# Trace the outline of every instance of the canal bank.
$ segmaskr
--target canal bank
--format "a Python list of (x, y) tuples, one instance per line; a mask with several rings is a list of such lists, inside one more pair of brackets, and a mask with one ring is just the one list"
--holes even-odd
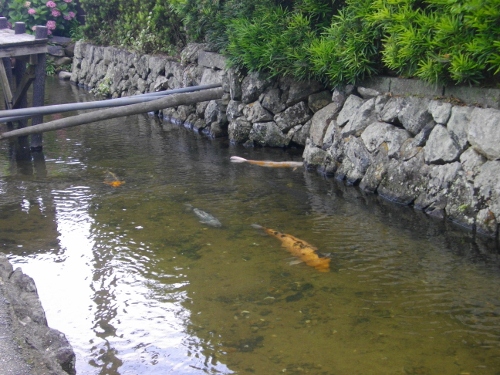
[[(490, 375), (499, 367), (498, 252), (494, 240), (483, 238), (404, 206), (397, 205), (344, 183), (301, 168), (269, 168), (230, 162), (232, 155), (254, 160), (302, 161), (300, 148), (242, 147), (223, 138), (211, 139), (152, 116), (140, 115), (105, 121), (44, 134), (44, 160), (24, 161), (11, 159), (7, 143), (1, 143), (0, 245), (12, 264), (34, 279), (49, 325), (64, 333), (76, 353), (76, 367), (78, 374), (141, 374), (274, 373), (332, 372), (340, 374), (423, 373), (470, 373)], [(251, 226), (256, 223), (294, 236), (332, 255), (331, 272), (322, 273), (304, 264), (296, 264), (278, 240)], [(65, 82), (48, 79), (49, 103), (85, 102), (95, 99), (89, 93)], [(188, 204), (219, 219), (221, 228), (204, 225)], [(126, 184), (115, 187), (106, 184), (109, 171)]]
[(75, 354), (64, 334), (48, 326), (44, 311), (39, 299), (35, 283), (32, 278), (22, 272), (21, 268), (13, 269), (12, 265), (4, 254), (0, 252), (0, 352), (1, 374), (6, 375), (60, 375), (75, 374)]
[(364, 82), (358, 86), (348, 86), (332, 91), (317, 82), (298, 82), (285, 78), (270, 78), (260, 73), (247, 74), (227, 67), (223, 57), (208, 50), (205, 44), (191, 44), (183, 51), (179, 62), (167, 57), (139, 55), (112, 47), (102, 47), (80, 42), (76, 44), (71, 81), (94, 92), (117, 97), (196, 85), (222, 82), (226, 93), (223, 99), (163, 110), (158, 113), (162, 118), (214, 138), (227, 136), (232, 143), (248, 146), (285, 147), (304, 147), (303, 159), (307, 166), (326, 176), (333, 177), (371, 193), (377, 194), (397, 204), (409, 205), (431, 216), (452, 221), (482, 235), (497, 237), (500, 220), (500, 114), (500, 90), (425, 85), (419, 81), (383, 77)]

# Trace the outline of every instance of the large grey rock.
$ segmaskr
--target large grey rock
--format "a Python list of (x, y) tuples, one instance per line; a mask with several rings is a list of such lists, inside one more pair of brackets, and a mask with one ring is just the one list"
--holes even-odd
[(388, 168), (389, 160), (386, 147), (382, 147), (373, 155), (371, 164), (368, 167), (362, 179), (359, 184), (359, 187), (363, 190), (372, 193), (376, 192), (380, 183), (385, 177)]
[(307, 141), (302, 157), (304, 161), (308, 167), (317, 167), (323, 164), (324, 160), (327, 155), (326, 151), (322, 150), (321, 148), (317, 147), (309, 141)]
[(293, 105), (301, 101), (306, 100), (310, 95), (318, 92), (323, 90), (325, 88), (319, 82), (311, 80), (301, 81), (297, 81), (293, 80), (295, 81), (291, 81), (288, 92), (288, 97), (286, 101), (286, 105), (289, 106)]
[(390, 97), (380, 109), (379, 117), (380, 121), (389, 123), (394, 124), (399, 124), (398, 118), (400, 113), (406, 104), (406, 100), (401, 97)]
[(393, 202), (400, 204), (409, 205), (416, 199), (423, 189), (427, 182), (423, 177), (420, 171), (423, 164), (423, 156), (421, 152), (417, 156), (407, 161), (399, 161), (395, 159), (389, 159), (386, 172), (376, 191), (383, 197)]
[(459, 171), (449, 189), (448, 200), (446, 207), (446, 215), (448, 219), (461, 225), (471, 229), (474, 227), (478, 204), (478, 200), (474, 193), (474, 185), (467, 180), (463, 171)]
[[(54, 329), (48, 327), (44, 311), (39, 299), (35, 282), (19, 268), (14, 269), (4, 254), (0, 253), (0, 297), (3, 307), (0, 311), (6, 310), (7, 315), (6, 320), (2, 319), (2, 324), (9, 324), (15, 340), (15, 346), (21, 356), (31, 367), (30, 372), (19, 372), (19, 374), (42, 375), (75, 375), (75, 354), (70, 344), (64, 334)], [(2, 328), (1, 333), (6, 332)], [(2, 336), (2, 340), (7, 338)]]
[(401, 110), (398, 115), (398, 119), (404, 128), (414, 135), (418, 134), (425, 125), (430, 122), (433, 118), (431, 114), (428, 110), (429, 103), (429, 99), (424, 98), (412, 97), (407, 97), (406, 100), (406, 104)]
[(337, 129), (338, 129), (337, 134), (341, 135), (341, 130), (337, 125), (336, 121), (335, 120), (331, 120), (328, 126), (324, 132), (324, 134), (321, 146), (324, 150), (326, 150), (331, 147), (334, 141), (335, 134)]
[(282, 112), (274, 116), (274, 120), (280, 129), (285, 132), (297, 125), (306, 123), (311, 118), (311, 114), (309, 109), (305, 102), (302, 101), (289, 107)]
[(330, 91), (326, 90), (316, 93), (312, 94), (308, 97), (307, 101), (309, 109), (314, 113), (331, 103), (331, 99), (332, 95)]
[(256, 101), (259, 97), (265, 90), (270, 84), (268, 77), (263, 73), (257, 72), (253, 72), (243, 78), (241, 86), (242, 92), (242, 96), (241, 101), (246, 104)]
[(364, 99), (369, 99), (374, 98), (380, 95), (381, 94), (378, 90), (370, 88), (367, 88), (359, 86), (358, 88), (357, 86), (357, 90), (359, 94)]
[(259, 101), (254, 101), (256, 102), (250, 103), (243, 107), (243, 115), (245, 116), (246, 120), (252, 123), (263, 122), (268, 122), (273, 120), (273, 116), (270, 112), (263, 108)]
[(451, 114), (452, 106), (450, 103), (436, 100), (431, 100), (428, 105), (428, 110), (431, 114), (435, 122), (443, 125), (447, 123), (449, 119)]
[(281, 97), (281, 90), (278, 88), (272, 88), (263, 95), (261, 103), (263, 107), (271, 112), (271, 113), (276, 114), (281, 112), (285, 110), (286, 106)]
[(461, 150), (459, 146), (451, 136), (446, 127), (438, 124), (434, 127), (424, 148), (424, 152), (425, 162), (429, 164), (439, 164), (452, 162), (458, 160)]
[(479, 172), (480, 168), (487, 160), (484, 156), (478, 153), (470, 146), (466, 151), (462, 153), (460, 157), (460, 161), (466, 177), (468, 181), (473, 182), (475, 178)]
[(337, 122), (339, 126), (343, 126), (355, 116), (358, 110), (364, 102), (361, 98), (355, 95), (350, 95), (345, 101), (342, 108), (339, 113), (337, 118)]
[(497, 236), (499, 227), (497, 219), (491, 210), (487, 208), (479, 210), (476, 216), (476, 228), (477, 232), (493, 237)]
[(237, 119), (230, 122), (228, 128), (229, 138), (231, 142), (236, 143), (244, 143), (247, 141), (250, 134), (250, 130), (252, 130), (252, 123), (246, 120), (242, 117), (238, 117)]
[(363, 142), (360, 138), (351, 136), (345, 141), (345, 149), (346, 159), (350, 160), (351, 167), (349, 171), (347, 171), (346, 176), (347, 183), (351, 185), (355, 185), (359, 183), (363, 177), (365, 173), (371, 162), (371, 157)]
[(306, 140), (307, 140), (310, 133), (310, 130), (312, 122), (311, 121), (307, 121), (306, 123), (302, 125), (298, 125), (294, 127), (294, 132), (291, 141), (299, 145), (304, 146), (306, 145)]
[(165, 59), (160, 57), (154, 56), (150, 56), (148, 61), (148, 65), (150, 73), (154, 79), (160, 75), (164, 75), (165, 73)]
[(471, 119), (468, 130), (468, 141), (476, 151), (484, 155), (490, 160), (495, 160), (500, 158), (500, 111), (495, 109), (487, 108), (489, 109), (474, 108), (471, 115)]
[(227, 114), (228, 121), (232, 121), (241, 116), (243, 116), (243, 112), (244, 104), (238, 101), (234, 100), (230, 100), (227, 107), (226, 112), (226, 116)]
[(342, 130), (342, 135), (345, 137), (352, 135), (359, 136), (367, 126), (371, 123), (376, 120), (376, 117), (374, 109), (375, 107), (375, 98), (371, 98), (363, 103), (356, 111), (354, 115), (350, 119), (347, 123)]
[(454, 106), (451, 111), (451, 115), (447, 123), (447, 127), (451, 135), (455, 142), (459, 147), (461, 151), (464, 151), (468, 144), (467, 140), (469, 124), (471, 120), (471, 115), (473, 108), (467, 107)]
[(213, 69), (217, 69), (221, 70), (225, 69), (226, 65), (226, 58), (220, 54), (212, 52), (208, 52), (201, 49), (198, 53), (198, 65)]
[(428, 167), (425, 171), (425, 177), (428, 181), (423, 190), (414, 203), (415, 208), (425, 210), (425, 212), (433, 216), (444, 218), (445, 210), (448, 201), (449, 189), (461, 168), (461, 164), (458, 162), (440, 165), (435, 165)]
[(133, 60), (133, 64), (135, 69), (136, 74), (138, 74), (140, 78), (145, 79), (146, 79), (149, 73), (149, 62), (150, 56), (148, 55), (139, 55), (141, 56), (136, 55)]
[(58, 57), (62, 57), (65, 56), (65, 52), (63, 47), (58, 45), (48, 45), (47, 48), (47, 53), (52, 56)]
[(380, 122), (374, 122), (365, 129), (361, 135), (361, 137), (368, 151), (373, 152), (379, 149), (382, 144), (385, 143), (387, 150), (388, 156), (392, 158), (396, 156), (400, 150), (401, 147), (406, 140), (410, 138), (411, 134), (404, 129), (399, 128), (391, 124)]
[(165, 76), (161, 75), (158, 75), (154, 83), (152, 85), (152, 90), (149, 90), (155, 92), (164, 91), (168, 89), (168, 80)]
[(325, 134), (325, 131), (330, 124), (333, 119), (339, 111), (339, 107), (338, 103), (332, 103), (327, 106), (316, 112), (311, 119), (310, 137), (313, 144), (321, 147), (323, 143), (323, 138)]
[(181, 61), (182, 65), (195, 64), (198, 60), (199, 52), (202, 51), (207, 48), (208, 45), (205, 43), (189, 43), (181, 52)]
[(211, 84), (220, 83), (223, 81), (224, 71), (209, 69), (208, 68), (204, 70), (201, 80), (200, 85), (204, 85)]
[(221, 100), (211, 100), (208, 104), (205, 110), (204, 115), (204, 119), (206, 124), (211, 126), (215, 123), (222, 128), (227, 128), (228, 123), (226, 113), (226, 107)]
[(275, 122), (268, 122), (264, 123), (254, 123), (250, 132), (248, 139), (262, 146), (277, 147), (283, 147), (288, 145), (286, 137), (278, 127)]
[(500, 224), (500, 161), (488, 161), (479, 168), (479, 172), (474, 181), (474, 187), (478, 193), (478, 196), (483, 203), (484, 201), (485, 208), (489, 208)]
[[(346, 144), (344, 140), (341, 135), (341, 127), (337, 126), (334, 126), (331, 138), (332, 138), (330, 147), (326, 149), (327, 153), (322, 167), (325, 174), (330, 175), (334, 175), (342, 166), (345, 170), (345, 166), (342, 165), (346, 156), (345, 153), (345, 148)], [(342, 179), (346, 176), (344, 175), (340, 178)], [(335, 123), (335, 120), (331, 121)], [(325, 147), (322, 148), (325, 149)]]

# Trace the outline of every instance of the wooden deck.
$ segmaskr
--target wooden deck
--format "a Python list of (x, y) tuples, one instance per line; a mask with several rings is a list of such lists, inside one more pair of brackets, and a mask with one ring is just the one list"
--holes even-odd
[[(35, 107), (44, 105), (46, 54), (48, 50), (47, 26), (35, 26), (34, 35), (26, 34), (26, 25), (22, 22), (15, 22), (10, 30), (6, 17), (0, 17), (0, 84), (2, 88), (6, 109), (24, 108), (28, 106), (27, 92), (30, 87), (32, 88), (32, 101), (31, 105)], [(42, 134), (32, 134), (30, 150), (42, 150)], [(6, 123), (9, 128), (22, 128), (28, 126), (28, 122), (25, 118)], [(31, 125), (43, 123), (43, 115), (32, 116)], [(26, 149), (27, 145), (22, 144), (19, 149)]]
[(15, 34), (15, 31), (10, 29), (0, 29), (0, 58), (7, 57), (12, 57), (30, 55), (42, 53), (47, 53), (48, 48), (47, 43), (48, 39), (36, 39), (34, 35), (26, 34)]

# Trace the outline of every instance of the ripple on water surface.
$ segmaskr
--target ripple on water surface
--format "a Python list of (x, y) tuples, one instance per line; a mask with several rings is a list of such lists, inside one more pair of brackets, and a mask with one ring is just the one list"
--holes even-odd
[[(488, 241), (481, 242), (468, 233), (418, 215), (414, 210), (392, 205), (304, 169), (273, 169), (229, 162), (233, 154), (251, 159), (300, 160), (292, 151), (241, 148), (220, 140), (209, 140), (183, 128), (159, 123), (144, 116), (132, 116), (46, 134), (43, 168), (10, 166), (6, 144), (0, 144), (2, 173), (0, 177), (0, 242), (10, 258), (35, 280), (50, 325), (66, 333), (77, 354), (77, 373), (86, 375), (247, 373), (266, 374), (495, 374), (500, 366), (500, 305), (497, 248)], [(296, 236), (332, 257), (330, 273), (322, 273), (296, 261), (278, 240), (250, 226), (257, 224)], [(187, 204), (211, 214), (223, 224), (218, 229), (202, 223)], [(73, 94), (81, 100), (81, 90), (58, 85), (59, 102)], [(114, 187), (104, 182), (110, 173), (125, 184)]]

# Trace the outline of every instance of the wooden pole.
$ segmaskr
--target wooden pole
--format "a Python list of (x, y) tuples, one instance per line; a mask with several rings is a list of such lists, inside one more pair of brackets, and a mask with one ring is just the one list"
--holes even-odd
[[(32, 106), (35, 107), (43, 106), (44, 102), (46, 67), (46, 53), (40, 53), (42, 54), (32, 55), (35, 68), (34, 69), (33, 95)], [(30, 147), (33, 151), (42, 149), (43, 145), (43, 140), (42, 133), (33, 133), (30, 142)], [(47, 27), (43, 26), (36, 26), (35, 31), (35, 39), (47, 39)], [(43, 123), (43, 115), (38, 115), (32, 117), (32, 126)]]
[(112, 118), (132, 115), (160, 110), (166, 108), (192, 104), (222, 98), (223, 92), (223, 88), (216, 88), (196, 92), (175, 94), (167, 96), (157, 100), (114, 108), (91, 112), (36, 125), (5, 132), (0, 135), (0, 140), (16, 137), (25, 136), (30, 134), (39, 133), (71, 127), (93, 122), (101, 121)]

